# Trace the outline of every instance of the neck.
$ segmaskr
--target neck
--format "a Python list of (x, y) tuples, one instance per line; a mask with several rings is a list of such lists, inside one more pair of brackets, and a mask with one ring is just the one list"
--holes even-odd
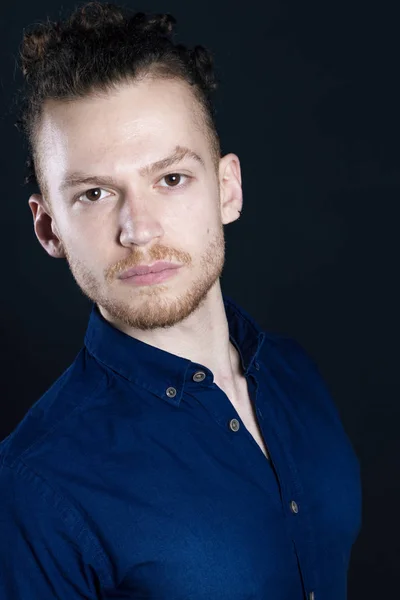
[(209, 291), (203, 302), (188, 316), (167, 329), (162, 327), (150, 330), (144, 330), (134, 329), (115, 320), (104, 308), (99, 306), (100, 311), (104, 317), (116, 327), (128, 335), (158, 348), (200, 364), (211, 370), (214, 376), (214, 381), (223, 389), (234, 393), (234, 389), (238, 386), (243, 378), (239, 353), (229, 338), (229, 329), (219, 279)]

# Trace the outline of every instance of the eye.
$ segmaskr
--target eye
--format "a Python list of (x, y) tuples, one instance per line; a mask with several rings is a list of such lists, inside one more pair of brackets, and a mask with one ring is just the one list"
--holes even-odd
[[(82, 200), (84, 202), (94, 203), (95, 202), (103, 199), (99, 193), (99, 192), (103, 191), (107, 191), (102, 188), (97, 187), (86, 191), (78, 197), (79, 202), (82, 198), (86, 196), (86, 200)], [(91, 198), (87, 195), (92, 195), (92, 197)], [(95, 192), (98, 194), (94, 195), (94, 193)]]
[[(96, 203), (102, 201), (106, 196), (102, 196), (101, 193), (102, 191), (107, 192), (103, 188), (97, 187), (85, 191), (84, 193), (80, 194), (77, 199), (81, 202), (86, 203)], [(193, 179), (188, 175), (181, 173), (171, 173), (163, 176), (160, 181), (164, 180), (168, 181), (172, 184), (160, 187), (172, 188), (182, 188), (187, 185), (188, 181), (185, 181), (183, 184), (179, 184), (179, 182), (183, 177), (187, 180)]]
[(169, 181), (173, 184), (172, 185), (162, 186), (160, 187), (168, 187), (172, 188), (176, 187), (180, 188), (187, 184), (185, 183), (179, 186), (177, 183), (182, 177), (190, 180), (190, 176), (180, 173), (169, 173), (171, 174), (164, 175), (161, 180), (165, 180)]

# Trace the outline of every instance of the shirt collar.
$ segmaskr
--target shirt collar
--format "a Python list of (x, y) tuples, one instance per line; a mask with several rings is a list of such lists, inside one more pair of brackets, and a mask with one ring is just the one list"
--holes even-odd
[[(150, 391), (170, 403), (179, 406), (184, 390), (193, 387), (193, 391), (199, 386), (198, 379), (193, 380), (193, 375), (201, 370), (205, 375), (204, 383), (212, 384), (214, 374), (205, 366), (158, 348), (132, 337), (116, 328), (103, 317), (96, 304), (92, 302), (92, 307), (84, 340), (87, 349), (98, 361), (133, 383)], [(222, 294), (228, 323), (230, 340), (238, 350), (245, 375), (252, 368), (265, 338), (265, 334), (253, 318), (231, 298)]]

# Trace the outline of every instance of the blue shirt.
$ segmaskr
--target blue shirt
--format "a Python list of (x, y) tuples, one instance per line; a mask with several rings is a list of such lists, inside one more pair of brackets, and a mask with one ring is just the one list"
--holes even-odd
[(28, 411), (13, 432), (0, 445), (0, 600), (150, 599), (160, 600), (345, 600), (350, 553), (361, 526), (361, 487), (359, 462), (315, 363), (293, 339), (262, 331), (253, 318), (225, 294), (223, 298), (231, 341), (238, 350), (255, 411), (271, 460), (266, 458), (225, 393), (213, 382), (213, 373), (207, 367), (132, 338), (107, 322), (93, 303), (83, 346), (70, 366)]

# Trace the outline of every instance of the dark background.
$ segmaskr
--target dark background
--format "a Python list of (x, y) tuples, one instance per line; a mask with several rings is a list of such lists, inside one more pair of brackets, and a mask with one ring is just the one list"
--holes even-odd
[[(352, 553), (349, 575), (349, 600), (399, 597), (399, 507), (399, 348), (398, 290), (400, 158), (399, 21), (395, 2), (368, 4), (341, 0), (329, 1), (207, 2), (158, 1), (124, 4), (146, 12), (171, 12), (177, 19), (176, 40), (191, 46), (201, 44), (211, 48), (222, 85), (216, 97), (217, 119), (224, 154), (234, 151), (241, 160), (244, 197), (242, 219), (226, 227), (227, 259), (222, 280), (223, 291), (234, 298), (268, 330), (290, 335), (299, 341), (317, 361), (333, 396), (361, 464), (363, 484), (363, 527)], [(34, 3), (20, 1), (0, 8), (1, 257), (1, 394), (0, 439), (6, 436), (34, 403), (74, 359), (83, 342), (90, 304), (76, 285), (65, 261), (50, 259), (35, 237), (28, 198), (36, 189), (23, 186), (25, 152), (20, 134), (13, 125), (12, 99), (22, 79), (15, 63), (23, 28), (35, 22), (67, 15), (75, 3), (44, 0)]]

